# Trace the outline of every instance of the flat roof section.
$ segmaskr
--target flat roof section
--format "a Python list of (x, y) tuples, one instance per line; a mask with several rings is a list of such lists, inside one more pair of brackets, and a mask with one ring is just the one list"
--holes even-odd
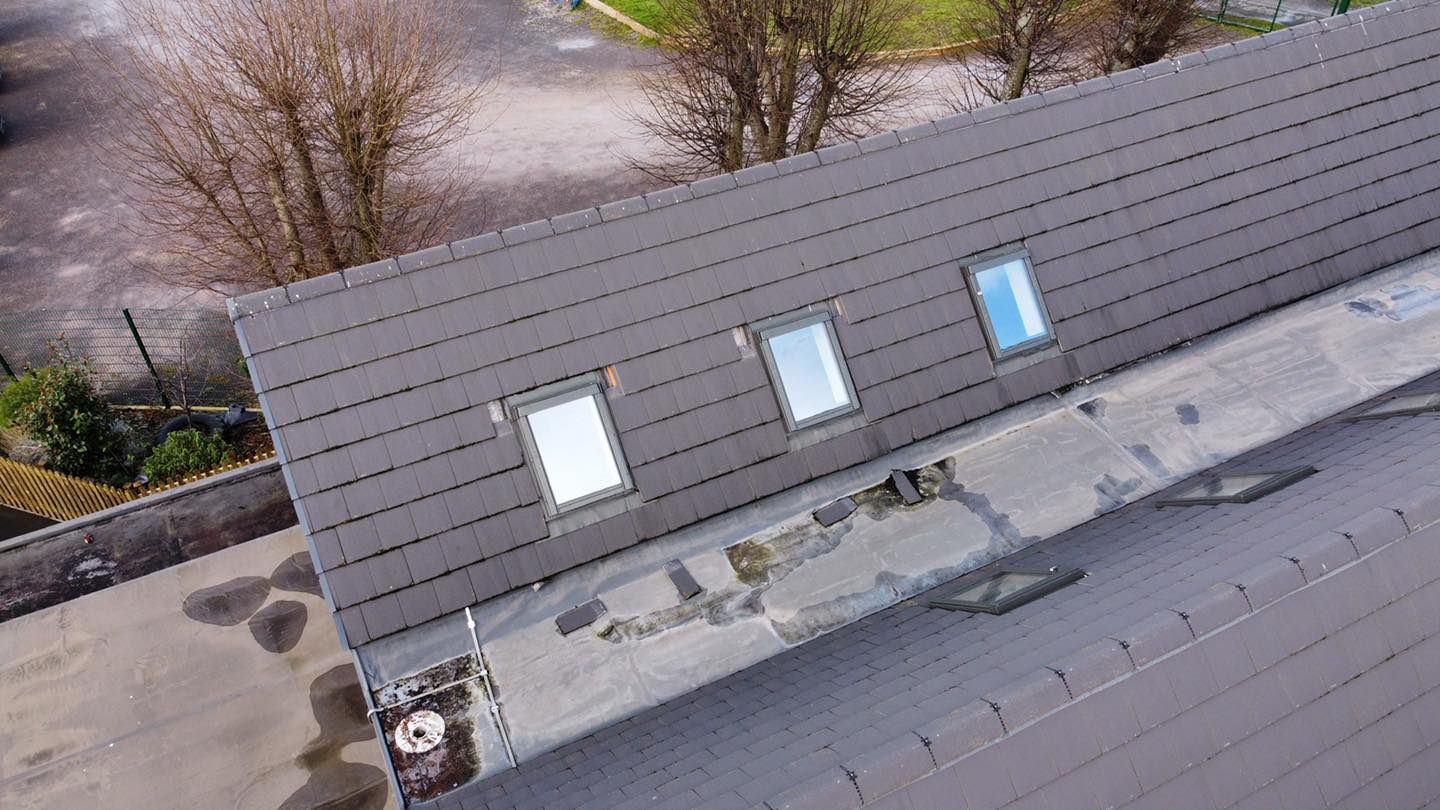
[[(1379, 420), (1326, 419), (1214, 468), (1214, 475), (1314, 466), (1318, 472), (1252, 503), (1156, 510), (1154, 495), (1029, 547), (990, 566), (1081, 568), (1088, 577), (999, 616), (928, 608), (929, 599), (955, 589), (952, 583), (896, 605), (714, 683), (446, 797), (464, 808), (764, 808), (767, 800), (861, 753), (866, 753), (1095, 642), (1122, 633), (1136, 623), (1227, 581), (1319, 534), (1328, 533), (1379, 507), (1403, 502), (1440, 479), (1440, 419), (1420, 416)], [(1440, 393), (1439, 372), (1409, 383), (1391, 394)]]

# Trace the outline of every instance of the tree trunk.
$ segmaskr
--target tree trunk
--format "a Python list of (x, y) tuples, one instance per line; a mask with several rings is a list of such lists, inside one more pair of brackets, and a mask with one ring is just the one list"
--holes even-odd
[(306, 260), (298, 229), (285, 192), (284, 181), (278, 166), (272, 163), (267, 169), (267, 184), (275, 210), (285, 241), (291, 265), (291, 276), (295, 279), (306, 278)]
[(307, 224), (312, 232), (312, 237), (318, 245), (321, 258), (320, 274), (333, 272), (338, 269), (339, 259), (332, 221), (310, 152), (310, 148), (299, 121), (297, 111), (292, 107), (287, 107), (285, 114), (287, 132), (291, 146), (295, 151), (302, 189), (306, 202)]
[(1033, 47), (1035, 22), (1034, 17), (1029, 11), (1021, 11), (1017, 33), (1016, 49), (1009, 64), (1003, 88), (1003, 100), (1011, 100), (1019, 98), (1024, 94), (1026, 82), (1028, 78)]

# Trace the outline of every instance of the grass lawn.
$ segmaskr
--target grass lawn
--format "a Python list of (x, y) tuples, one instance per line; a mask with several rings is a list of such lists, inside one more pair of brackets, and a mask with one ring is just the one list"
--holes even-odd
[[(920, 48), (949, 44), (954, 41), (953, 23), (957, 10), (968, 4), (971, 0), (911, 0), (914, 4), (914, 14), (902, 23), (897, 33), (897, 40), (891, 47), (895, 49)], [(658, 0), (602, 0), (608, 5), (646, 26), (663, 34), (665, 25), (664, 11)]]

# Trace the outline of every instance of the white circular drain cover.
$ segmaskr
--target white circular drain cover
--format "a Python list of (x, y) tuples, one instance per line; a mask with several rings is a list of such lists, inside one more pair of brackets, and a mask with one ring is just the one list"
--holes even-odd
[(419, 710), (405, 717), (398, 726), (394, 734), (396, 746), (403, 752), (411, 754), (424, 753), (436, 747), (442, 740), (445, 730), (445, 723), (443, 718), (435, 712), (427, 710)]

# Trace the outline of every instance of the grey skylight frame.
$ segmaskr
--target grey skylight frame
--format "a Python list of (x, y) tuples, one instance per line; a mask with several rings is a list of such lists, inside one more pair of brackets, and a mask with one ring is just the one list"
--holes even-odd
[(1348, 417), (1352, 421), (1363, 421), (1412, 416), (1428, 413), (1440, 412), (1440, 400), (1431, 404), (1413, 408), (1408, 408), (1379, 413), (1372, 413), (1368, 411), (1381, 407), (1394, 400), (1410, 398), (1435, 398), (1440, 397), (1440, 393), (1434, 392), (1417, 392), (1409, 394), (1400, 394), (1389, 396), (1369, 404), (1366, 410)]
[[(1237, 471), (1226, 473), (1203, 475), (1195, 479), (1176, 494), (1157, 501), (1155, 507), (1180, 506), (1195, 506), (1249, 503), (1262, 497), (1285, 488), (1318, 472), (1314, 466), (1306, 466), (1280, 471)], [(1198, 496), (1186, 497), (1185, 493), (1193, 491), (1203, 486), (1206, 482), (1231, 476), (1243, 476), (1269, 475), (1269, 478), (1231, 496)]]
[[(632, 476), (605, 395), (605, 388), (598, 376), (592, 374), (551, 384), (511, 398), (506, 405), (515, 424), (525, 458), (540, 493), (547, 517), (554, 518), (597, 503), (626, 495), (635, 489)], [(530, 414), (585, 397), (593, 397), (597, 402), (597, 410), (621, 480), (619, 484), (564, 503), (556, 503), (542, 457), (533, 436), (528, 418)]]
[[(827, 308), (805, 310), (774, 317), (751, 325), (750, 330), (755, 336), (758, 349), (766, 368), (788, 432), (793, 433), (860, 411), (860, 401), (848, 368), (848, 362), (841, 347), (833, 325), (834, 314)], [(847, 393), (848, 406), (834, 408), (799, 421), (795, 420), (783, 380), (776, 365), (769, 343), (771, 338), (812, 326), (822, 322)]]
[(943, 597), (937, 597), (930, 600), (929, 607), (952, 610), (999, 615), (1049, 594), (1086, 577), (1086, 571), (1078, 568), (1032, 568), (1004, 567), (977, 579), (950, 589), (952, 593), (965, 591), (997, 578), (1007, 575), (1041, 575), (1043, 579), (995, 601), (974, 601)]
[[(1054, 325), (1049, 313), (1027, 249), (1022, 246), (988, 252), (961, 262), (967, 289), (978, 318), (981, 324), (992, 359), (998, 361), (1045, 349), (1057, 343)], [(1046, 329), (1045, 334), (1005, 349), (1000, 348), (989, 313), (976, 278), (977, 273), (1009, 263), (1018, 258), (1022, 260), (1035, 295), (1035, 300)]]

